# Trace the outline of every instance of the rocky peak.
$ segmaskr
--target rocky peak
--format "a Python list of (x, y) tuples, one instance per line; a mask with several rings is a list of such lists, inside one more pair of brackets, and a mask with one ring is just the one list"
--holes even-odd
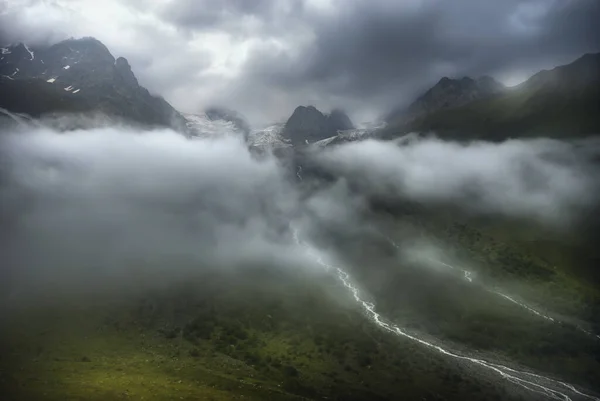
[(432, 112), (440, 109), (457, 107), (478, 99), (488, 97), (501, 92), (504, 90), (504, 86), (489, 76), (484, 76), (477, 79), (476, 80), (466, 76), (460, 79), (453, 79), (444, 77), (435, 85), (427, 91), (408, 107), (408, 111), (409, 115), (414, 117)]
[(338, 130), (352, 129), (353, 125), (348, 116), (342, 111), (338, 109), (334, 109), (329, 115), (324, 115), (315, 107), (311, 105), (309, 106), (300, 106), (296, 108), (291, 116), (286, 123), (284, 130), (284, 137), (289, 138), (294, 145), (303, 145), (311, 143), (337, 135)]

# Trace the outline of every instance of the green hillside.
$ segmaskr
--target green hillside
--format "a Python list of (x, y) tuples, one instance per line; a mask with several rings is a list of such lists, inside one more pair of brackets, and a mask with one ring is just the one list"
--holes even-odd
[(553, 137), (572, 137), (592, 135), (600, 133), (600, 67), (600, 54), (590, 54), (582, 57), (571, 64), (540, 72), (521, 85), (508, 89), (503, 93), (481, 99), (456, 107), (442, 109), (416, 118), (393, 122), (380, 133), (382, 137), (388, 139), (410, 132), (417, 131), (421, 132), (434, 131), (446, 138), (500, 140), (516, 137), (538, 136)]

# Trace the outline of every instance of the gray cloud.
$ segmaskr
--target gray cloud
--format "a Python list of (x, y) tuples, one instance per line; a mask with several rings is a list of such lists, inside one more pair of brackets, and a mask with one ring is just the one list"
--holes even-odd
[[(145, 132), (122, 126), (108, 126), (62, 133), (43, 126), (1, 133), (0, 140), (0, 250), (2, 261), (0, 283), (11, 290), (2, 294), (31, 295), (57, 291), (102, 290), (115, 287), (124, 288), (141, 277), (148, 283), (163, 283), (192, 276), (207, 269), (233, 270), (255, 265), (323, 272), (312, 260), (315, 252), (327, 263), (339, 264), (348, 248), (338, 238), (373, 236), (371, 226), (379, 225), (370, 212), (368, 199), (374, 195), (395, 198), (405, 197), (422, 202), (453, 202), (473, 213), (502, 213), (520, 218), (531, 217), (555, 224), (570, 223), (598, 199), (598, 166), (590, 162), (598, 153), (598, 143), (571, 144), (557, 141), (513, 141), (502, 144), (478, 143), (463, 145), (430, 139), (401, 145), (371, 141), (345, 145), (316, 154), (316, 161), (341, 177), (331, 184), (297, 185), (289, 179), (296, 175), (270, 156), (256, 160), (236, 135), (215, 140), (189, 140), (167, 129)], [(304, 242), (317, 244), (312, 256), (293, 242), (291, 225), (300, 229)]]
[(346, 108), (357, 121), (380, 115), (395, 105), (405, 104), (444, 75), (454, 76), (492, 74), (505, 81), (523, 79), (540, 69), (571, 61), (585, 52), (600, 50), (600, 36), (596, 22), (600, 16), (600, 3), (594, 0), (563, 1), (551, 0), (511, 0), (502, 2), (415, 0), (400, 2), (388, 0), (365, 1), (353, 0), (238, 1), (202, 1), (174, 0), (166, 4), (140, 0), (132, 2), (109, 0), (98, 10), (96, 1), (28, 1), (8, 2), (0, 16), (0, 33), (5, 40), (55, 41), (65, 37), (89, 35), (98, 37), (116, 54), (129, 59), (142, 84), (163, 95), (179, 109), (190, 113), (214, 103), (227, 105), (245, 114), (255, 123), (265, 123), (286, 118), (297, 105), (310, 103), (326, 110), (338, 106)]
[(284, 172), (272, 158), (254, 160), (241, 141), (231, 138), (219, 140), (188, 140), (174, 132), (166, 130), (142, 133), (130, 128), (119, 127), (99, 128), (62, 134), (43, 127), (9, 134), (3, 131), (0, 200), (3, 276), (8, 267), (13, 274), (13, 290), (25, 283), (45, 286), (64, 285), (66, 290), (73, 284), (93, 287), (109, 280), (114, 285), (115, 279), (140, 267), (159, 274), (163, 281), (186, 270), (198, 271), (204, 268), (228, 269), (250, 265), (267, 265), (296, 266), (308, 263), (303, 253), (294, 248), (289, 233), (289, 218), (297, 208), (296, 193), (288, 183)]
[(368, 141), (338, 147), (317, 156), (323, 166), (344, 177), (366, 194), (399, 199), (407, 198), (420, 202), (456, 204), (469, 213), (498, 213), (515, 217), (531, 217), (557, 226), (570, 224), (578, 220), (598, 202), (599, 168), (594, 159), (600, 152), (599, 141), (574, 144), (550, 140), (512, 140), (500, 144), (482, 143), (459, 144), (431, 138), (396, 146), (388, 142)]

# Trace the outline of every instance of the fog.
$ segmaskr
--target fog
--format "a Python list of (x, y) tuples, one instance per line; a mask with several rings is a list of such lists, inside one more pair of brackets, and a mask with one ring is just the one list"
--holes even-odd
[(7, 135), (2, 138), (2, 158), (4, 162), (2, 193), (3, 236), (6, 247), (3, 257), (17, 278), (46, 285), (86, 280), (86, 285), (96, 285), (101, 278), (119, 276), (137, 267), (177, 274), (176, 269), (217, 268), (225, 269), (242, 264), (271, 264), (290, 266), (303, 257), (300, 251), (286, 248), (291, 245), (279, 236), (286, 231), (290, 213), (298, 207), (296, 195), (274, 158), (253, 159), (241, 140), (231, 137), (215, 140), (189, 140), (171, 130), (159, 130), (141, 133), (126, 127), (108, 127), (84, 131), (78, 130), (62, 134), (47, 128), (36, 129)]
[[(300, 228), (305, 241), (321, 249), (321, 257), (333, 264), (345, 251), (324, 240), (331, 232), (366, 236), (364, 221), (370, 196), (406, 197), (418, 201), (454, 202), (475, 213), (496, 212), (561, 224), (577, 218), (579, 213), (595, 201), (598, 171), (585, 151), (591, 147), (548, 140), (510, 141), (500, 144), (459, 144), (428, 138), (401, 145), (372, 141), (347, 144), (313, 154), (319, 166), (341, 176), (332, 182), (308, 189), (305, 181), (297, 180), (296, 171), (272, 155), (253, 157), (241, 137), (232, 135), (214, 139), (189, 139), (168, 129), (145, 131), (121, 125), (59, 132), (49, 127), (18, 128), (2, 134), (0, 145), (0, 185), (2, 274), (9, 298), (32, 288), (35, 293), (110, 286), (155, 277), (159, 282), (209, 269), (232, 271), (249, 266), (268, 266), (286, 269), (301, 269), (318, 274), (322, 271), (311, 256), (294, 242), (290, 225)], [(429, 254), (436, 255), (436, 245), (421, 246)], [(360, 192), (348, 189), (358, 182)]]
[(406, 198), (421, 202), (443, 202), (455, 204), (470, 213), (497, 213), (517, 217), (530, 217), (551, 225), (566, 225), (581, 217), (581, 213), (594, 205), (598, 200), (600, 169), (597, 161), (600, 150), (599, 141), (565, 142), (547, 139), (511, 140), (500, 143), (480, 142), (462, 143), (445, 141), (432, 137), (399, 144), (371, 140), (354, 143), (332, 149), (316, 156), (322, 165), (358, 185), (361, 192), (385, 197)]

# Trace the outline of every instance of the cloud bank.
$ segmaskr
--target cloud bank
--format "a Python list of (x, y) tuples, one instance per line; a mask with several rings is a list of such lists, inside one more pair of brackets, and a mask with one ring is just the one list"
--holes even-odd
[(177, 270), (210, 268), (227, 269), (243, 265), (295, 265), (305, 258), (299, 250), (289, 249), (291, 241), (287, 238), (289, 217), (297, 207), (296, 193), (284, 176), (285, 172), (273, 158), (254, 159), (241, 141), (231, 137), (214, 140), (189, 140), (170, 130), (143, 132), (123, 127), (107, 127), (59, 133), (48, 128), (38, 128), (12, 134), (4, 133), (0, 145), (3, 161), (1, 176), (2, 236), (3, 260), (20, 279), (41, 283), (84, 280), (89, 284), (136, 267), (176, 274)]
[(61, 132), (43, 125), (0, 132), (0, 253), (2, 257), (2, 283), (14, 290), (24, 283), (34, 289), (96, 288), (154, 274), (159, 282), (211, 269), (231, 271), (248, 266), (267, 266), (296, 269), (317, 268), (308, 254), (294, 243), (292, 226), (300, 229), (305, 241), (323, 250), (321, 257), (333, 262), (345, 252), (335, 241), (340, 232), (347, 236), (369, 235), (369, 199), (376, 197), (439, 204), (450, 203), (473, 213), (499, 213), (518, 218), (533, 218), (556, 225), (569, 224), (598, 202), (599, 142), (571, 143), (547, 140), (460, 144), (430, 138), (404, 143), (365, 141), (326, 149), (313, 155), (316, 166), (334, 174), (335, 180), (311, 185), (309, 175), (301, 182), (296, 181), (296, 169), (268, 154), (255, 158), (237, 135), (208, 139), (189, 139), (169, 130), (142, 131), (126, 126), (105, 126)]
[(371, 140), (338, 147), (317, 156), (323, 166), (346, 178), (350, 182), (358, 185), (360, 192), (399, 199), (406, 198), (420, 202), (456, 204), (470, 213), (497, 213), (518, 217), (531, 217), (554, 224), (565, 224), (578, 217), (582, 211), (588, 209), (598, 201), (600, 169), (596, 159), (600, 153), (600, 142), (592, 140), (577, 144), (544, 139), (532, 140), (512, 140), (497, 144), (485, 142), (475, 142), (464, 144), (444, 141), (434, 138), (428, 138), (401, 145)]

